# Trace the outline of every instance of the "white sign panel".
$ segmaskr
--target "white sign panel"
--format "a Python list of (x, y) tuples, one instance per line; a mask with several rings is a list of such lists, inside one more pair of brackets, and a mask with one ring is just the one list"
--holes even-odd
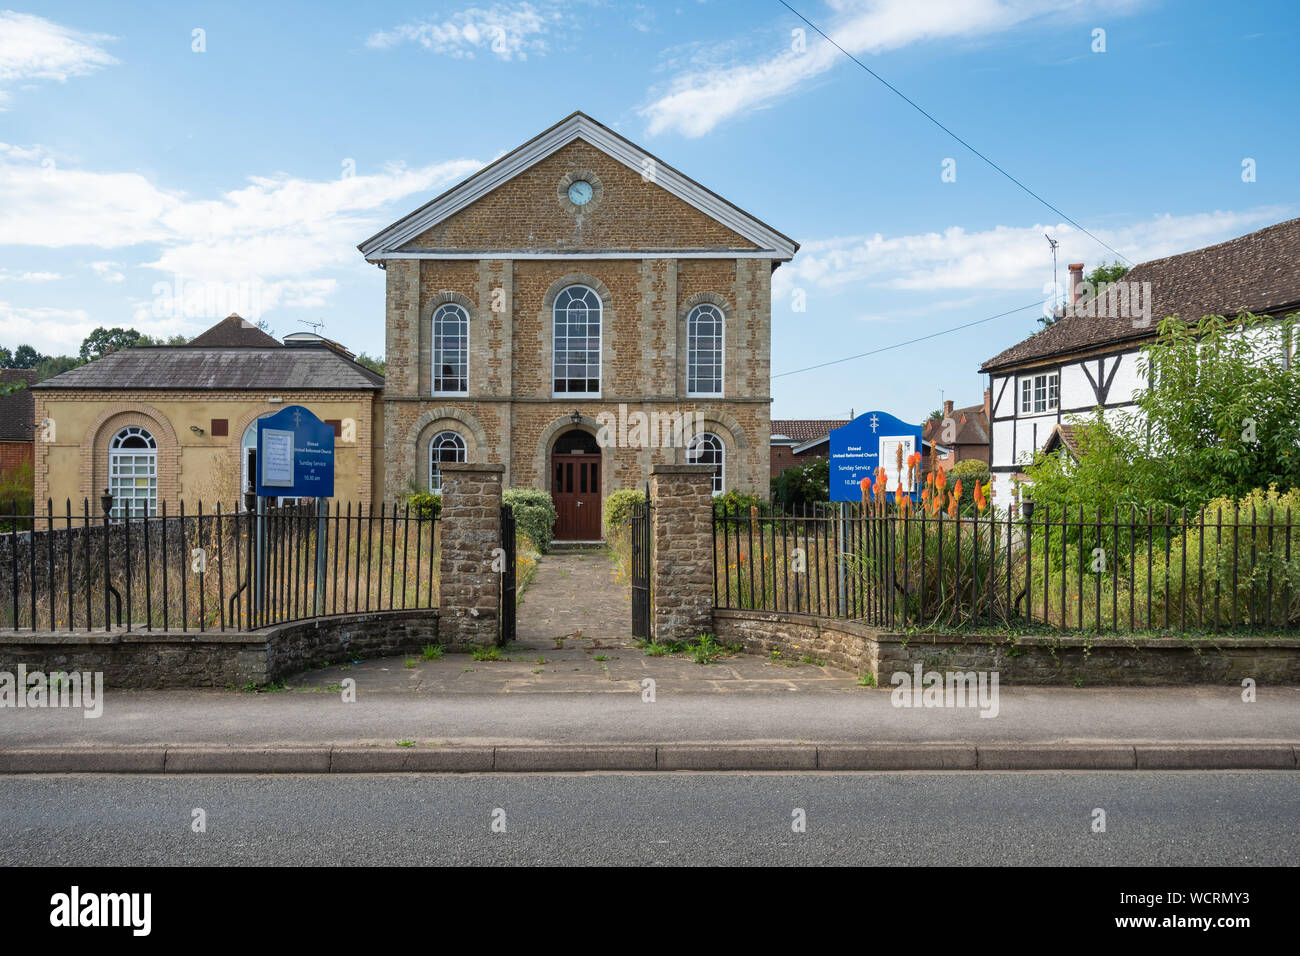
[(262, 430), (262, 455), (259, 465), (261, 469), (263, 485), (274, 487), (292, 487), (294, 475), (294, 436), (293, 431), (266, 429)]
[[(886, 488), (891, 492), (895, 491), (901, 482), (904, 493), (914, 492), (907, 460), (916, 450), (914, 436), (880, 436), (879, 441), (879, 460), (886, 473)], [(899, 451), (900, 445), (902, 466), (901, 473), (899, 467)]]

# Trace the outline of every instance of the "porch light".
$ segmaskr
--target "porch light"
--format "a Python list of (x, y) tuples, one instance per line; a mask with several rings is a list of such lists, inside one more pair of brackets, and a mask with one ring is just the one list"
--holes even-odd
[(582, 417), (580, 412), (578, 410), (574, 410), (570, 417), (572, 423), (575, 427), (580, 425)]

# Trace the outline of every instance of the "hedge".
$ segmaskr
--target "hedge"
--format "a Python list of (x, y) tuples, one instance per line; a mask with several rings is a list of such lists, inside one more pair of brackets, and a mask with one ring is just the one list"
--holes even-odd
[(517, 525), (517, 530), (525, 534), (533, 541), (539, 552), (544, 554), (549, 551), (557, 515), (550, 493), (544, 490), (523, 488), (503, 490), (501, 503), (511, 506)]

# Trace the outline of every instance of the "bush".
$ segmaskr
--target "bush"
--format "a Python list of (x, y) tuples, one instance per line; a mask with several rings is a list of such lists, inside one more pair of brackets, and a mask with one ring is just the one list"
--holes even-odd
[(516, 522), (518, 532), (527, 535), (535, 545), (540, 553), (546, 554), (549, 550), (557, 515), (550, 493), (544, 490), (521, 488), (519, 489), (506, 489), (502, 495), (502, 504), (511, 506)]
[(733, 489), (714, 498), (715, 507), (721, 506), (723, 514), (734, 515), (748, 515), (751, 507), (758, 506), (761, 510), (763, 504), (757, 495)]
[(771, 492), (773, 501), (787, 507), (829, 500), (829, 467), (827, 459), (818, 458), (812, 461), (786, 468), (777, 476), (771, 479)]
[(956, 463), (948, 473), (948, 484), (950, 488), (955, 486), (955, 481), (960, 480), (962, 484), (962, 493), (959, 499), (959, 513), (965, 517), (976, 515), (977, 511), (974, 496), (975, 485), (989, 485), (991, 471), (989, 465), (976, 459), (966, 459)]
[(603, 524), (607, 537), (613, 537), (619, 534), (623, 528), (630, 519), (633, 506), (646, 498), (644, 492), (631, 488), (615, 490), (607, 495), (604, 503)]
[(414, 514), (421, 518), (441, 518), (442, 498), (440, 493), (418, 492), (407, 495), (407, 500), (411, 507)]
[[(1171, 539), (1167, 559), (1163, 549), (1154, 550), (1149, 573), (1152, 624), (1182, 619), (1184, 600), (1188, 618), (1194, 620), (1198, 606), (1205, 626), (1211, 626), (1217, 610), (1219, 624), (1252, 626), (1287, 625), (1300, 620), (1300, 549), (1286, 523), (1300, 515), (1300, 487), (1281, 494), (1274, 485), (1267, 490), (1257, 489), (1239, 499), (1228, 497), (1214, 499), (1197, 515), (1188, 514), (1186, 532)], [(1136, 568), (1134, 591), (1145, 597), (1148, 578), (1144, 553)]]

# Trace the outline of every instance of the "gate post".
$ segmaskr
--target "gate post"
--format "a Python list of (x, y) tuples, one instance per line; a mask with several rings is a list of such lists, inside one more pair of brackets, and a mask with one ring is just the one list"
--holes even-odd
[(451, 646), (491, 646), (497, 642), (500, 576), (493, 568), (494, 551), (501, 548), (501, 499), (504, 464), (440, 463), (443, 485), (440, 527), (441, 543), (440, 548), (439, 643)]
[(714, 471), (713, 466), (698, 464), (655, 464), (651, 470), (652, 526), (651, 603), (651, 633), (653, 641), (690, 640), (713, 629), (714, 560), (712, 479)]

